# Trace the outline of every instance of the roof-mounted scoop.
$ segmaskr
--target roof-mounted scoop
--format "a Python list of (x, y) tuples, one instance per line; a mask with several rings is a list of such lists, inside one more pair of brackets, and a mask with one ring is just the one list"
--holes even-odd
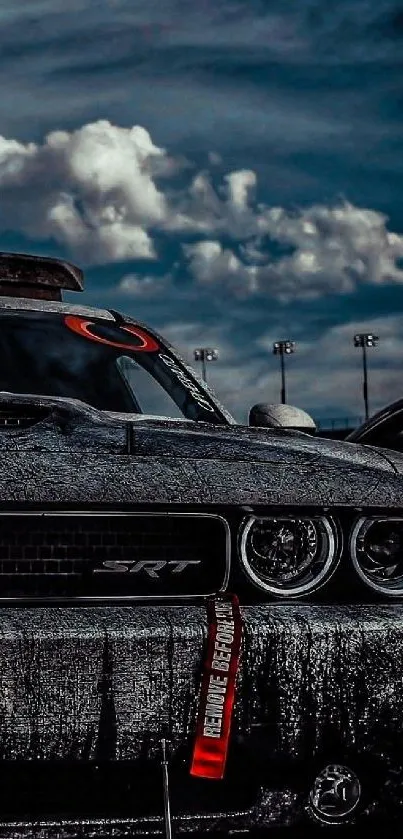
[(83, 284), (84, 278), (83, 273), (79, 268), (68, 262), (54, 258), (15, 253), (0, 252), (0, 296), (21, 297), (35, 299), (62, 301), (62, 290), (77, 291), (83, 291)]

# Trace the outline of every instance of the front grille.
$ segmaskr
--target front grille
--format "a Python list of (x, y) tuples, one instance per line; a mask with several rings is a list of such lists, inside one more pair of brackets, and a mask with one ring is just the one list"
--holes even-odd
[(0, 598), (49, 597), (95, 597), (99, 598), (196, 596), (215, 593), (224, 586), (227, 576), (229, 556), (228, 529), (224, 520), (215, 515), (122, 513), (36, 513), (32, 514), (5, 514), (0, 517)]

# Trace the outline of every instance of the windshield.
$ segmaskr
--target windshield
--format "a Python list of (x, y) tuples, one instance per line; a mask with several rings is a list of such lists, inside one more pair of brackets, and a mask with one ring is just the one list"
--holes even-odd
[(116, 412), (134, 412), (166, 417), (184, 417), (191, 420), (227, 424), (228, 420), (210, 396), (185, 368), (172, 352), (143, 327), (124, 322), (118, 323), (98, 318), (50, 312), (0, 310), (0, 391), (74, 398), (79, 399), (98, 409)]

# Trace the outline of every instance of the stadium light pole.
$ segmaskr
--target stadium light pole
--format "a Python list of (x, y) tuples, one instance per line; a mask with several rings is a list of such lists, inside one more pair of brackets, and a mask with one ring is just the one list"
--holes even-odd
[(218, 351), (214, 348), (202, 347), (194, 349), (194, 357), (195, 361), (201, 362), (202, 366), (202, 377), (205, 382), (207, 381), (207, 362), (214, 361), (218, 359)]
[(273, 354), (280, 356), (281, 382), (281, 403), (284, 404), (286, 403), (286, 394), (285, 371), (285, 363), (284, 359), (285, 355), (288, 355), (295, 352), (295, 343), (291, 341), (287, 340), (282, 340), (273, 343)]
[(379, 340), (378, 336), (371, 333), (361, 333), (354, 335), (354, 346), (362, 349), (363, 371), (363, 393), (365, 409), (365, 420), (368, 420), (369, 416), (368, 393), (368, 381), (367, 358), (367, 347), (376, 347)]

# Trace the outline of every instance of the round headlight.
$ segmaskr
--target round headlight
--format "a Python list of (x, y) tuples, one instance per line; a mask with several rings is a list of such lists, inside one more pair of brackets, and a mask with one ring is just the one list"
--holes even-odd
[(311, 592), (324, 584), (335, 569), (338, 561), (337, 542), (335, 527), (331, 521), (323, 517), (265, 517), (251, 517), (246, 523), (242, 532), (240, 550), (242, 564), (248, 576), (259, 588), (278, 596), (297, 596)]
[(361, 518), (356, 524), (353, 530), (351, 540), (351, 555), (354, 566), (358, 574), (365, 583), (373, 589), (383, 594), (391, 596), (403, 596), (403, 519), (393, 518)]

